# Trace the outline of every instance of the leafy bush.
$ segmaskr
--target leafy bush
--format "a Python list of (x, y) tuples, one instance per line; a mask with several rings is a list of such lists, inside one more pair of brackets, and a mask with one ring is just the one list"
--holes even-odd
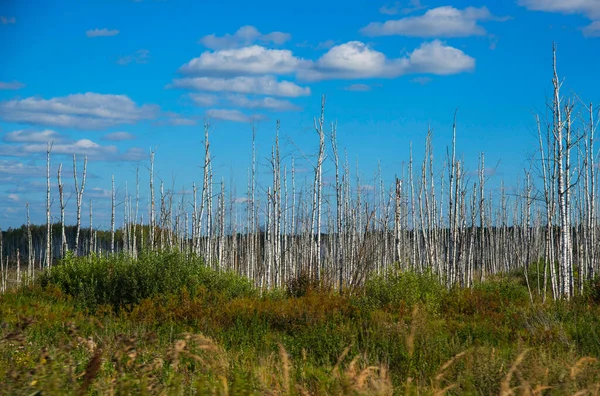
[(494, 299), (498, 300), (498, 302), (507, 306), (510, 305), (520, 306), (525, 305), (529, 302), (529, 293), (526, 287), (515, 280), (511, 278), (505, 278), (503, 279), (492, 279), (483, 283), (477, 283), (473, 288), (473, 290), (482, 292)]
[(600, 304), (600, 276), (596, 276), (595, 278), (587, 282), (584, 286), (584, 296), (588, 299), (590, 303), (596, 304)]
[(527, 286), (527, 280), (532, 290), (537, 290), (538, 286), (543, 289), (544, 277), (547, 283), (551, 282), (550, 275), (550, 269), (542, 257), (540, 259), (529, 264), (526, 270), (522, 268), (514, 269), (505, 274), (498, 275), (504, 278), (514, 278), (523, 286)]
[(216, 271), (206, 267), (199, 257), (187, 257), (176, 251), (166, 251), (159, 253), (143, 253), (136, 259), (123, 255), (104, 257), (99, 256), (77, 257), (70, 255), (42, 275), (41, 282), (42, 286), (55, 285), (67, 294), (74, 296), (81, 306), (93, 310), (107, 303), (116, 310), (137, 304), (143, 299), (157, 295), (163, 295), (175, 293), (185, 288), (191, 293), (195, 293), (200, 287), (223, 295), (228, 298), (253, 295), (255, 291), (249, 281), (231, 273)]
[(378, 276), (370, 279), (366, 282), (365, 289), (365, 293), (367, 301), (377, 307), (382, 307), (389, 305), (396, 307), (402, 306), (411, 307), (420, 302), (434, 313), (439, 311), (440, 305), (443, 297), (448, 293), (446, 289), (439, 281), (435, 275), (428, 273), (421, 274), (407, 271), (403, 272), (397, 270), (391, 271), (385, 276)]
[(303, 272), (295, 277), (289, 280), (286, 285), (286, 294), (290, 297), (302, 297), (312, 292), (321, 290), (321, 285), (319, 281), (315, 278), (310, 276), (307, 272)]

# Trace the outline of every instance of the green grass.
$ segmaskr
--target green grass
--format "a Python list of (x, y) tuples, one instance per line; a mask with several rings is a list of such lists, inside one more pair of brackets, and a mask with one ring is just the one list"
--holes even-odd
[(475, 285), (473, 289), (445, 289), (433, 275), (395, 272), (370, 280), (352, 295), (337, 295), (303, 279), (290, 283), (290, 290), (261, 293), (247, 281), (230, 273), (220, 273), (203, 266), (200, 259), (172, 252), (156, 254), (144, 253), (136, 260), (122, 256), (110, 258), (68, 258), (38, 279), (37, 283), (0, 296), (0, 394), (31, 394), (40, 390), (44, 394), (268, 394), (435, 394), (446, 388), (448, 394), (510, 394), (509, 389), (521, 394), (534, 394), (536, 389), (546, 394), (572, 394), (586, 389), (592, 394), (600, 382), (600, 308), (597, 303), (598, 282), (586, 286), (587, 294), (570, 302), (531, 302), (526, 286), (517, 273)]

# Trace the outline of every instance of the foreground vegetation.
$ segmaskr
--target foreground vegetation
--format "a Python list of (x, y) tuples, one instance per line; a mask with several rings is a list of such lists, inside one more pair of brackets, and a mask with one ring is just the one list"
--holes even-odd
[(600, 316), (598, 288), (589, 283), (584, 296), (568, 301), (539, 301), (530, 298), (524, 276), (516, 273), (490, 279), (469, 289), (459, 288), (448, 290), (431, 275), (391, 271), (384, 277), (370, 278), (364, 286), (341, 295), (305, 277), (297, 278), (284, 289), (262, 292), (237, 275), (214, 271), (202, 265), (201, 260), (174, 252), (140, 254), (137, 260), (124, 256), (110, 258), (69, 256), (29, 285), (0, 295), (0, 394), (258, 394), (597, 394), (600, 388)]

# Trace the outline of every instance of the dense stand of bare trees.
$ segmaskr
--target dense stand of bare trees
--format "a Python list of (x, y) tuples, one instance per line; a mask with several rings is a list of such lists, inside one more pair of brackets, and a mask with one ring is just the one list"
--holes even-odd
[[(51, 225), (50, 142), (47, 151), (47, 232), (45, 253), (33, 247), (28, 215), (28, 278), (33, 277), (35, 264), (50, 266), (53, 258), (71, 252), (78, 255), (121, 252), (135, 257), (142, 247), (154, 251), (171, 247), (202, 256), (208, 265), (220, 270), (235, 271), (264, 288), (282, 287), (291, 279), (303, 275), (327, 283), (341, 291), (362, 283), (369, 274), (385, 274), (388, 268), (398, 264), (402, 269), (436, 274), (449, 287), (456, 285), (467, 287), (491, 275), (507, 271), (523, 271), (531, 292), (555, 298), (569, 298), (582, 291), (584, 283), (598, 274), (600, 261), (598, 245), (598, 174), (595, 144), (597, 109), (578, 100), (565, 100), (561, 95), (555, 56), (553, 66), (553, 94), (546, 118), (536, 117), (539, 149), (510, 193), (503, 184), (497, 192), (489, 191), (484, 153), (480, 154), (477, 170), (469, 172), (456, 150), (457, 118), (455, 113), (450, 147), (446, 148), (445, 161), (435, 162), (431, 131), (427, 134), (423, 160), (410, 157), (391, 183), (384, 182), (380, 166), (371, 181), (360, 180), (358, 166), (353, 180), (347, 154), (341, 159), (337, 145), (337, 124), (325, 122), (325, 98), (321, 104), (321, 113), (313, 122), (318, 144), (315, 156), (302, 155), (314, 172), (312, 182), (299, 183), (294, 155), (282, 159), (279, 141), (280, 123), (276, 123), (274, 144), (267, 162), (272, 175), (271, 181), (258, 185), (257, 176), (256, 130), (252, 134), (252, 157), (248, 170), (248, 186), (244, 199), (236, 195), (233, 182), (228, 189), (223, 179), (215, 182), (210, 146), (210, 123), (204, 123), (204, 154), (200, 189), (194, 182), (190, 196), (165, 189), (161, 180), (158, 201), (155, 196), (154, 151), (150, 151), (148, 221), (139, 215), (140, 183), (139, 167), (136, 172), (135, 206), (126, 188), (123, 200), (117, 204), (114, 174), (112, 178), (110, 245), (98, 243), (98, 233), (92, 227), (92, 201), (86, 242), (81, 240), (81, 210), (86, 179), (87, 158), (84, 159), (82, 182), (78, 184), (75, 155), (73, 165), (77, 211), (76, 237), (69, 242), (65, 234), (63, 184), (61, 178), (62, 163), (58, 169), (61, 233), (57, 248)], [(0, 238), (0, 289), (7, 288), (8, 261)], [(123, 204), (123, 226), (116, 231), (115, 208)], [(323, 174), (325, 167), (333, 168), (334, 182), (324, 183)]]

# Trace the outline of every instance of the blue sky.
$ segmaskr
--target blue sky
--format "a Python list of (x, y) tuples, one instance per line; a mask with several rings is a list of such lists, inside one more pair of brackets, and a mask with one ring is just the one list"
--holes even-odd
[[(72, 154), (89, 157), (87, 192), (83, 198), (98, 200), (98, 225), (107, 226), (110, 179), (114, 172), (120, 195), (134, 187), (136, 165), (140, 167), (144, 185), (150, 148), (157, 148), (155, 168), (167, 188), (190, 189), (192, 181), (201, 182), (203, 121), (211, 121), (211, 146), (216, 180), (223, 179), (243, 197), (251, 154), (252, 126), (256, 128), (259, 160), (270, 155), (276, 120), (281, 120), (282, 150), (288, 162), (294, 157), (300, 169), (309, 167), (301, 153), (315, 153), (319, 142), (313, 128), (313, 117), (318, 115), (321, 94), (327, 95), (326, 121), (337, 121), (339, 150), (346, 150), (351, 164), (358, 158), (366, 184), (380, 162), (388, 183), (407, 161), (411, 141), (416, 160), (420, 161), (428, 126), (434, 130), (434, 149), (440, 163), (451, 138), (453, 113), (458, 108), (458, 149), (470, 170), (476, 170), (478, 154), (483, 151), (490, 166), (500, 163), (493, 179), (513, 185), (527, 164), (527, 155), (536, 149), (534, 112), (543, 111), (551, 86), (552, 41), (557, 42), (559, 74), (565, 78), (563, 94), (577, 93), (585, 102), (600, 103), (600, 0), (547, 0), (467, 1), (409, 0), (393, 2), (308, 0), (301, 2), (257, 1), (107, 0), (46, 2), (5, 0), (0, 3), (0, 227), (18, 226), (25, 221), (25, 202), (31, 203), (33, 222), (44, 222), (46, 140), (53, 140), (52, 181), (55, 190), (57, 164), (63, 163), (63, 178), (69, 192), (72, 184)], [(260, 165), (265, 184), (268, 166)], [(331, 165), (327, 163), (326, 177), (331, 177)], [(53, 214), (58, 215), (58, 203), (53, 203)]]

